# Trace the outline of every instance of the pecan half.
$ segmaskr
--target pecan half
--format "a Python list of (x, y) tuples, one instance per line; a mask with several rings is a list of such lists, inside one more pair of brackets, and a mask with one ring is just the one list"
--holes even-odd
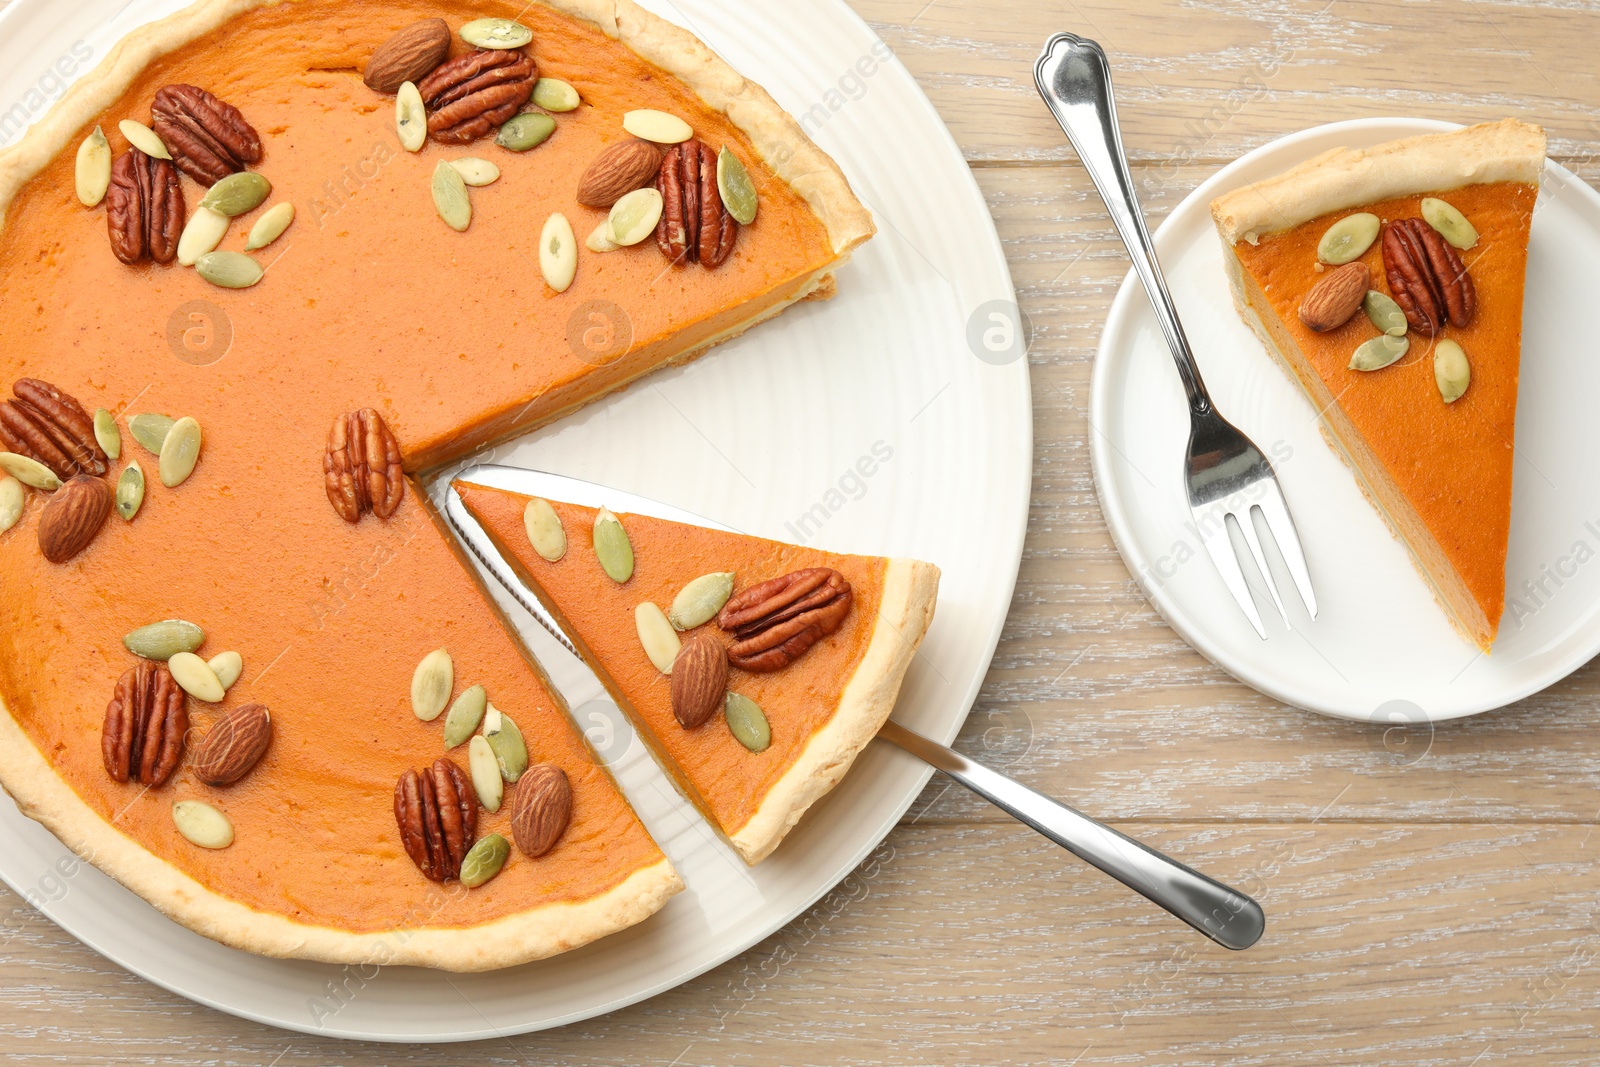
[(368, 511), (385, 520), (393, 515), (404, 494), (405, 482), (398, 443), (382, 418), (373, 408), (364, 409), (335, 417), (331, 427), (323, 461), (326, 493), (335, 511), (348, 522), (355, 523)]
[(102, 752), (105, 768), (115, 781), (123, 783), (133, 780), (155, 788), (166, 783), (180, 764), (189, 722), (185, 695), (163, 663), (143, 660), (122, 675), (107, 709), (102, 736)]
[(1410, 327), (1423, 335), (1434, 336), (1448, 323), (1459, 328), (1470, 324), (1476, 309), (1475, 287), (1466, 267), (1454, 248), (1436, 231), (1419, 217), (1391, 222), (1385, 228), (1382, 249), (1386, 278), (1392, 295), (1405, 314)]
[(178, 172), (172, 161), (152, 158), (136, 148), (131, 148), (115, 161), (106, 200), (108, 231), (114, 254), (124, 263), (133, 265), (147, 258), (166, 265), (175, 259), (178, 241), (186, 220), (186, 208)]
[(242, 171), (262, 160), (262, 146), (259, 135), (238, 109), (197, 86), (178, 84), (164, 87), (155, 94), (152, 105), (153, 128), (167, 147), (177, 168), (197, 182), (208, 186), (235, 172)]
[(33, 458), (64, 480), (76, 474), (104, 475), (109, 468), (109, 460), (94, 435), (92, 419), (77, 400), (49, 383), (24, 377), (13, 385), (15, 400), (0, 402), (0, 442), (7, 450)]
[(533, 58), (518, 50), (478, 50), (445, 62), (419, 83), (418, 88), (427, 110), (429, 134), (438, 142), (452, 144), (467, 144), (489, 133), (516, 114), (531, 97), (539, 73)]
[(820, 639), (837, 631), (853, 604), (853, 591), (848, 581), (837, 571), (830, 568), (809, 568), (755, 585), (730, 598), (718, 615), (718, 625), (736, 637), (726, 654), (731, 665), (752, 672), (774, 672), (795, 661)]
[(397, 782), (394, 797), (395, 814), (405, 851), (426, 877), (437, 883), (459, 875), (461, 864), (477, 835), (477, 800), (466, 774), (451, 760), (442, 757), (422, 772), (407, 770)]
[(709, 270), (717, 267), (729, 257), (736, 242), (739, 225), (723, 204), (716, 177), (717, 153), (702, 141), (693, 138), (669, 149), (663, 158), (656, 185), (663, 198), (663, 212), (656, 231), (657, 246), (675, 266), (694, 260)]

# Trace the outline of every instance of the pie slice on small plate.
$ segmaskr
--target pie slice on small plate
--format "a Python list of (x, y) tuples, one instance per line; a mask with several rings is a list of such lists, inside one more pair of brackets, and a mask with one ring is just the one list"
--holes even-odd
[(1454, 627), (1485, 652), (1494, 642), (1504, 606), (1524, 288), (1530, 225), (1545, 157), (1545, 135), (1539, 127), (1507, 119), (1454, 131), (1410, 137), (1363, 149), (1332, 149), (1278, 175), (1219, 196), (1211, 204), (1236, 307), (1319, 412), (1323, 433), (1356, 475), (1361, 488), (1403, 544)]
[(591, 666), (683, 792), (750, 864), (768, 856), (812, 804), (837, 783), (892, 711), (900, 684), (933, 615), (939, 569), (915, 560), (838, 554), (705, 526), (530, 496), (459, 479), (453, 487), (466, 510)]

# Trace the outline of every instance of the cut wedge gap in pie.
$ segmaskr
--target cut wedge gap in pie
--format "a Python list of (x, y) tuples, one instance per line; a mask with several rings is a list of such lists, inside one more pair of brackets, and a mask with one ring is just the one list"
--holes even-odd
[[(894, 708), (903, 677), (933, 616), (938, 568), (915, 560), (837, 554), (638, 514), (615, 514), (459, 481), (454, 484), (462, 502), (577, 647), (684, 792), (752, 865), (770, 854), (811, 805), (836, 785)], [(621, 582), (602, 554), (621, 531), (632, 551), (631, 570)], [(566, 551), (552, 561), (534, 545), (541, 523), (562, 529)]]
[(1319, 412), (1324, 435), (1352, 469), (1362, 489), (1404, 546), (1455, 629), (1484, 652), (1494, 643), (1504, 605), (1525, 278), (1530, 228), (1546, 151), (1541, 128), (1508, 119), (1443, 133), (1414, 136), (1366, 149), (1333, 149), (1281, 174), (1228, 193), (1211, 204), (1237, 309)]

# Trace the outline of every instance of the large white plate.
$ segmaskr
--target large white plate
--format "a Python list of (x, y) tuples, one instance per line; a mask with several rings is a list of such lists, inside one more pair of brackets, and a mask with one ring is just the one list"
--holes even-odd
[[(841, 2), (754, 5), (737, 0), (686, 0), (651, 7), (691, 28), (739, 69), (764, 84), (841, 163), (881, 228), (841, 277), (838, 299), (797, 308), (686, 368), (661, 375), (487, 458), (566, 473), (660, 499), (747, 531), (851, 551), (916, 556), (944, 569), (938, 617), (905, 686), (896, 715), (907, 725), (947, 741), (956, 735), (983, 678), (1009, 605), (1025, 529), (1031, 466), (1030, 393), (1020, 342), (1006, 350), (1007, 314), (1016, 314), (1009, 273), (984, 202), (956, 145), (908, 73)], [(353, 1038), (417, 1041), (473, 1039), (538, 1029), (599, 1014), (671, 987), (756, 944), (814, 902), (856, 866), (891, 829), (927, 780), (928, 769), (885, 745), (871, 745), (842, 785), (805, 819), (774, 857), (750, 871), (684, 807), (588, 677), (517, 608), (513, 613), (534, 651), (551, 663), (580, 720), (690, 887), (647, 923), (571, 954), (504, 972), (452, 976), (416, 969), (341, 968), (249, 956), (189, 933), (66, 852), (60, 843), (5, 802), (0, 811), (0, 877), (75, 936), (125, 967), (198, 1002), (279, 1026)], [(18, 0), (0, 18), (0, 102), (18, 101), (37, 119), (35, 103), (60, 94), (54, 58), (88, 50), (96, 63), (128, 29), (180, 7), (170, 0), (85, 0), (74, 5)]]
[(1185, 327), (1219, 409), (1272, 457), (1304, 546), (1321, 611), (1312, 622), (1281, 573), (1291, 620), (1287, 630), (1262, 589), (1256, 598), (1270, 635), (1261, 641), (1234, 603), (1188, 524), (1181, 469), (1188, 427), (1183, 394), (1146, 296), (1130, 272), (1117, 296), (1100, 343), (1092, 384), (1093, 468), (1103, 511), (1124, 559), (1154, 605), (1193, 647), (1241, 680), (1288, 704), (1344, 718), (1396, 722), (1442, 720), (1481, 712), (1523, 698), (1561, 679), (1599, 652), (1600, 648), (1600, 448), (1596, 448), (1594, 397), (1600, 394), (1600, 361), (1592, 357), (1592, 339), (1600, 334), (1600, 305), (1590, 289), (1600, 270), (1600, 196), (1565, 169), (1549, 163), (1534, 217), (1529, 258), (1505, 615), (1492, 654), (1485, 657), (1452, 630), (1401, 546), (1359, 491), (1353, 475), (1320, 436), (1315, 411), (1234, 311), (1223, 271), (1223, 251), (1207, 209), (1213, 197), (1337, 146), (1363, 146), (1453, 125), (1414, 119), (1372, 119), (1324, 125), (1268, 144), (1228, 166), (1188, 196), (1159, 229), (1154, 240)]

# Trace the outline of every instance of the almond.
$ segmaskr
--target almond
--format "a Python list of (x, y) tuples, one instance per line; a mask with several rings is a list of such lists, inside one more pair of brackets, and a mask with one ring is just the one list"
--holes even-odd
[(578, 203), (595, 208), (609, 208), (624, 195), (649, 184), (657, 177), (661, 164), (662, 152), (655, 144), (638, 139), (630, 139), (610, 145), (591, 163), (580, 179), (577, 194)]
[(551, 764), (540, 764), (529, 769), (522, 777), (517, 787), (511, 823), (512, 833), (518, 847), (530, 857), (539, 857), (553, 848), (568, 826), (571, 817), (572, 797), (570, 784), (566, 772)]
[(43, 509), (38, 526), (38, 540), (41, 552), (51, 563), (64, 563), (78, 554), (92, 542), (109, 514), (112, 504), (112, 493), (106, 481), (80, 473), (68, 480), (50, 499)]
[(1371, 282), (1370, 270), (1365, 262), (1358, 261), (1343, 265), (1325, 274), (1313, 287), (1305, 298), (1299, 310), (1299, 317), (1306, 326), (1316, 332), (1327, 332), (1342, 326), (1360, 309)]
[(237, 707), (220, 718), (194, 751), (192, 764), (195, 777), (209, 786), (224, 786), (236, 783), (257, 765), (270, 745), (273, 733), (269, 710), (265, 705), (253, 703)]
[(449, 54), (452, 42), (452, 31), (442, 18), (431, 18), (416, 22), (394, 34), (372, 54), (364, 73), (364, 81), (373, 90), (383, 93), (395, 93), (406, 82), (419, 82), (441, 64)]
[(675, 717), (684, 728), (698, 727), (708, 720), (723, 704), (728, 674), (728, 661), (724, 646), (712, 633), (704, 632), (683, 645), (674, 662), (671, 674), (671, 705)]

